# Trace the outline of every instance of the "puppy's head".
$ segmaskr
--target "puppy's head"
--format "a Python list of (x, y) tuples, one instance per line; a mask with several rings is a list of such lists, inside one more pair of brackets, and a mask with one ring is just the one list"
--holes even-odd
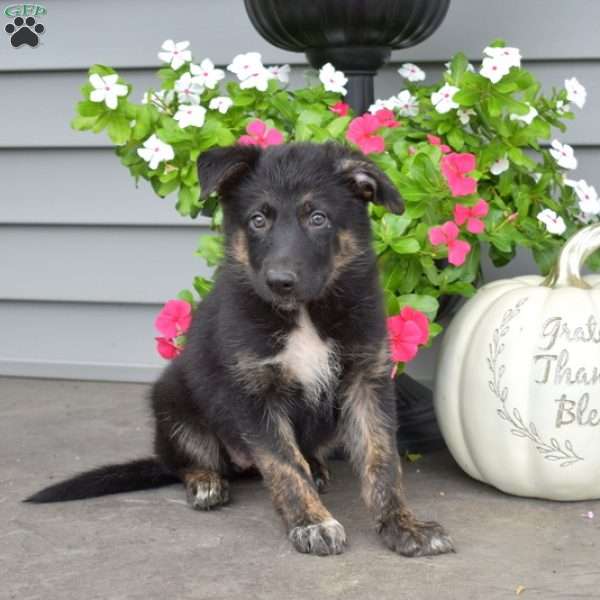
[(259, 296), (281, 309), (294, 310), (298, 305), (320, 298), (327, 288), (343, 271), (370, 254), (370, 231), (367, 205), (369, 201), (385, 205), (392, 212), (401, 212), (403, 207), (400, 197), (388, 177), (361, 153), (333, 143), (323, 144), (294, 143), (263, 149), (253, 146), (235, 146), (210, 150), (200, 156), (198, 163), (200, 184), (204, 197), (216, 190), (223, 206), (227, 254), (229, 260), (243, 267), (242, 272)]

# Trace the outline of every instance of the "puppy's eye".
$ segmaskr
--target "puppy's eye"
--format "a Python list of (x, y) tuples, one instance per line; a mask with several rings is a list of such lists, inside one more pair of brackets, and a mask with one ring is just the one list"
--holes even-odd
[(309, 220), (309, 224), (314, 227), (321, 227), (326, 224), (327, 218), (324, 213), (319, 211), (314, 211), (310, 216)]
[(261, 229), (265, 227), (266, 225), (266, 219), (264, 215), (260, 213), (255, 213), (250, 219), (250, 224), (253, 229)]

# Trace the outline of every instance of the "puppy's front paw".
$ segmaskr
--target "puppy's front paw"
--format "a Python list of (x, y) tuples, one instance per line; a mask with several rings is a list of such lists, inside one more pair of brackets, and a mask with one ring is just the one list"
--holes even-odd
[(404, 556), (413, 557), (443, 554), (455, 551), (452, 540), (441, 526), (435, 522), (420, 522), (404, 523), (398, 519), (394, 519), (381, 524), (378, 530), (385, 544), (392, 550)]
[(229, 501), (229, 486), (228, 481), (222, 478), (217, 473), (205, 473), (195, 477), (189, 477), (186, 482), (186, 491), (187, 501), (190, 507), (196, 510), (209, 510), (218, 506), (225, 504)]
[(294, 527), (289, 533), (289, 538), (298, 552), (314, 554), (322, 556), (336, 554), (340, 554), (344, 551), (346, 543), (346, 535), (343, 527), (336, 519), (329, 519), (320, 523)]

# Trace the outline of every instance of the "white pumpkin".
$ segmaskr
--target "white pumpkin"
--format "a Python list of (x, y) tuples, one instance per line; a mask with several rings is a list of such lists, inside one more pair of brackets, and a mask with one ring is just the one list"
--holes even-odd
[(578, 231), (564, 246), (555, 271), (547, 278), (529, 276), (497, 281), (484, 286), (465, 304), (452, 321), (442, 342), (435, 388), (436, 414), (448, 448), (461, 467), (471, 476), (510, 494), (559, 500), (578, 500), (600, 498), (600, 277), (579, 275), (585, 259), (600, 246), (600, 226), (594, 225)]

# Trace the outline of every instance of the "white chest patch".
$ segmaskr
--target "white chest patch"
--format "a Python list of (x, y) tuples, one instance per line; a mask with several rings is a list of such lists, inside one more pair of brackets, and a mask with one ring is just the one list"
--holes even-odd
[(305, 308), (301, 308), (297, 325), (288, 336), (284, 350), (273, 358), (271, 362), (279, 364), (291, 378), (302, 385), (307, 399), (317, 401), (322, 393), (331, 387), (337, 377), (337, 361), (333, 342), (329, 340), (325, 341), (321, 339)]

